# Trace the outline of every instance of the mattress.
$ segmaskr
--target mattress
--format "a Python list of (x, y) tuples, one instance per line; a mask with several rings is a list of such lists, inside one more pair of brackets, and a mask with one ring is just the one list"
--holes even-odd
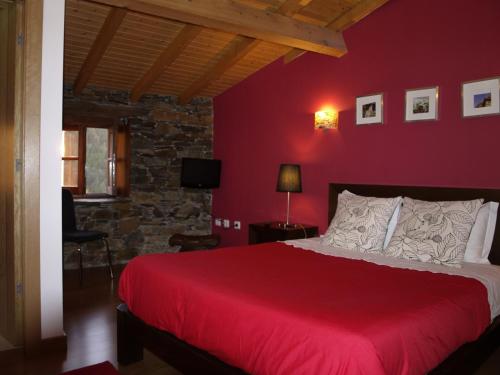
[(317, 240), (264, 244), (176, 254), (156, 254), (137, 257), (128, 264), (120, 279), (119, 294), (132, 313), (148, 324), (171, 333), (180, 339), (208, 352), (229, 364), (254, 374), (420, 374), (428, 372), (464, 343), (477, 339), (489, 324), (492, 314), (490, 304), (496, 297), (484, 282), (471, 274), (452, 274), (413, 268), (408, 265), (400, 267), (349, 257), (345, 250), (337, 249), (326, 255)]
[(351, 259), (357, 259), (367, 261), (376, 264), (399, 268), (462, 276), (476, 279), (482, 283), (487, 290), (491, 314), (491, 320), (500, 315), (500, 266), (489, 264), (482, 264), (463, 262), (460, 268), (451, 267), (447, 266), (384, 256), (380, 254), (365, 254), (355, 251), (328, 246), (321, 243), (320, 237), (305, 239), (284, 241), (290, 245), (299, 248), (312, 251), (326, 255), (341, 257)]

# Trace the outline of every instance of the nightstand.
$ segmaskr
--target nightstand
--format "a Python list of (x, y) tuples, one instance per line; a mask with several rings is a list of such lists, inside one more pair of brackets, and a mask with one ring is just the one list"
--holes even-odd
[(297, 224), (292, 227), (284, 227), (282, 222), (266, 222), (264, 223), (257, 223), (249, 224), (249, 244), (255, 244), (267, 242), (282, 241), (295, 239), (308, 238), (318, 236), (318, 227), (309, 225)]

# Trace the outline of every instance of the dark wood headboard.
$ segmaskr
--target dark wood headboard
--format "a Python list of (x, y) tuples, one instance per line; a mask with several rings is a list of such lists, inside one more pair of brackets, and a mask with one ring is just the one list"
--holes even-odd
[[(500, 202), (500, 190), (496, 189), (453, 188), (443, 187), (423, 187), (384, 185), (338, 184), (332, 183), (329, 186), (329, 201), (328, 222), (329, 224), (334, 215), (337, 207), (337, 195), (343, 191), (346, 190), (358, 195), (378, 197), (387, 197), (404, 196), (416, 199), (430, 201), (440, 201), (469, 200), (483, 198), (485, 202), (492, 201)], [(492, 248), (489, 259), (492, 264), (500, 265), (500, 218), (496, 225)]]

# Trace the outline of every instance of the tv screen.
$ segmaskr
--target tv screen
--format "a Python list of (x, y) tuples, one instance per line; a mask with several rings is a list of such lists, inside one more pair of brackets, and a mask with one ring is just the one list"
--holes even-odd
[(217, 188), (220, 184), (221, 161), (219, 160), (192, 158), (182, 158), (181, 177), (181, 187), (198, 188)]

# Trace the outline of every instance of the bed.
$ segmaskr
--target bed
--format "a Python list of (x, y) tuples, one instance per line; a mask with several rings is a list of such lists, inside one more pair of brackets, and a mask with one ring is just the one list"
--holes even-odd
[[(240, 374), (245, 372), (274, 373), (421, 373), (432, 369), (432, 373), (471, 373), (492, 353), (500, 341), (500, 319), (496, 316), (499, 304), (494, 302), (496, 268), (489, 265), (493, 279), (484, 281), (478, 267), (468, 267), (445, 274), (430, 272), (384, 264), (384, 259), (357, 259), (343, 253), (324, 255), (320, 247), (311, 242), (296, 241), (180, 255), (141, 257), (130, 267), (148, 271), (132, 273), (128, 271), (120, 284), (120, 294), (130, 307), (122, 303), (118, 308), (118, 361), (127, 364), (142, 359), (142, 348), (147, 348), (184, 373)], [(487, 200), (500, 201), (500, 190), (330, 184), (329, 222), (335, 213), (338, 193), (346, 189), (358, 195), (385, 197), (401, 195), (424, 200), (467, 200), (481, 197)], [(491, 264), (500, 264), (499, 229), (497, 225), (490, 257)], [(368, 291), (366, 297), (350, 296), (354, 284)], [(328, 300), (329, 287), (334, 284), (336, 293), (344, 294), (342, 298)], [(394, 282), (411, 291), (412, 299), (393, 286)], [(166, 292), (159, 296), (160, 284), (169, 285)], [(287, 260), (286, 268), (279, 263), (284, 256)], [(422, 292), (420, 285), (433, 285)], [(368, 306), (372, 309), (368, 315), (362, 310)], [(334, 324), (330, 322), (330, 315), (337, 316)], [(426, 314), (435, 315), (432, 319), (423, 319)], [(434, 343), (446, 337), (445, 343)], [(485, 288), (488, 281), (494, 286)], [(370, 302), (370, 295), (377, 303)]]

